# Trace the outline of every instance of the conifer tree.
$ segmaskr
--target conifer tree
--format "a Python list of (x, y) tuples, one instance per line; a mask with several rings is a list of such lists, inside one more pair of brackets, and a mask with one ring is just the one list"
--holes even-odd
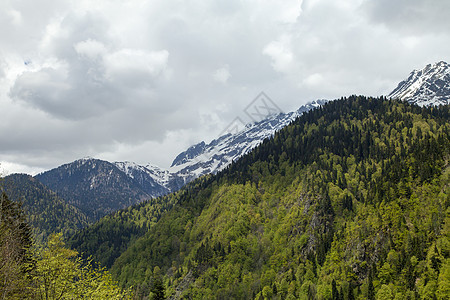
[(156, 266), (154, 269), (153, 274), (153, 286), (151, 290), (152, 294), (150, 295), (152, 295), (151, 299), (156, 300), (161, 300), (165, 299), (165, 291), (164, 286), (161, 275), (160, 268)]
[(27, 223), (19, 203), (13, 202), (9, 200), (6, 194), (3, 191), (0, 197), (0, 299), (25, 298), (29, 297), (31, 289), (31, 282), (30, 273), (33, 268), (33, 262), (30, 250), (32, 245), (31, 234), (31, 230)]

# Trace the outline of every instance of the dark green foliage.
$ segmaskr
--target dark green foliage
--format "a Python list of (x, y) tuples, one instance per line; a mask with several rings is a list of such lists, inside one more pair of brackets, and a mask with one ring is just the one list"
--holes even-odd
[[(10, 201), (8, 197), (5, 192), (2, 192), (0, 199), (0, 232), (4, 235), (11, 235), (15, 239), (17, 243), (15, 245), (17, 248), (19, 260), (23, 260), (27, 258), (27, 253), (28, 249), (32, 246), (32, 242), (31, 229), (27, 222), (20, 203)], [(2, 246), (4, 246), (5, 238), (1, 238)]]
[(375, 292), (373, 284), (373, 279), (372, 270), (370, 270), (369, 273), (367, 280), (368, 284), (367, 291), (367, 299), (370, 300), (375, 300)]
[(31, 274), (34, 265), (32, 256), (30, 252), (32, 245), (31, 229), (27, 223), (20, 204), (9, 200), (6, 194), (2, 191), (0, 197), (0, 299), (20, 299), (29, 297), (31, 278)]
[(67, 203), (33, 177), (23, 174), (13, 174), (2, 179), (2, 185), (5, 191), (10, 197), (12, 201), (22, 203), (22, 207), (27, 217), (28, 222), (31, 226), (37, 242), (40, 243), (44, 240), (52, 233), (61, 232), (65, 234), (72, 234), (77, 230), (88, 224), (88, 218), (78, 209)]
[(338, 291), (336, 286), (336, 282), (333, 278), (332, 283), (332, 300), (339, 300), (340, 296), (339, 295), (339, 291)]
[(347, 300), (354, 300), (355, 298), (353, 292), (353, 287), (352, 283), (349, 283), (347, 295)]
[(96, 262), (105, 267), (110, 268), (115, 260), (127, 247), (130, 242), (141, 236), (146, 232), (146, 228), (141, 227), (132, 222), (128, 219), (124, 218), (116, 218), (115, 216), (121, 212), (105, 217), (96, 223), (86, 228), (79, 231), (74, 235), (69, 237), (67, 242), (70, 247), (77, 250), (85, 260), (90, 257)]
[(165, 289), (164, 287), (159, 267), (155, 267), (155, 269), (153, 273), (153, 285), (151, 289), (152, 296), (151, 298), (155, 300), (161, 300), (165, 299)]

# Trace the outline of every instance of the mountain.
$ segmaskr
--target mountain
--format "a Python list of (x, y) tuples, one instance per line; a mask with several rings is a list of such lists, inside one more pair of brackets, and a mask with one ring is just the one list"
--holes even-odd
[(77, 230), (88, 224), (88, 217), (79, 209), (69, 204), (64, 200), (59, 197), (52, 191), (41, 183), (36, 179), (28, 175), (22, 174), (12, 174), (2, 179), (2, 186), (9, 199), (13, 201), (22, 203), (22, 207), (27, 217), (29, 224), (32, 226), (35, 237), (38, 242), (45, 240), (48, 235), (52, 233), (62, 232), (67, 235), (71, 235)]
[[(222, 171), (193, 181), (171, 196), (173, 206), (158, 217), (145, 211), (153, 209), (154, 202), (145, 203), (107, 217), (113, 233), (118, 223), (143, 224), (151, 218), (157, 221), (132, 241), (124, 241), (125, 249), (113, 262), (111, 272), (122, 285), (135, 287), (136, 297), (142, 300), (149, 295), (157, 277), (162, 275), (167, 298), (176, 299), (447, 299), (450, 295), (450, 226), (449, 203), (450, 171), (448, 161), (450, 146), (450, 106), (420, 107), (398, 100), (353, 96), (330, 102), (301, 116)], [(92, 230), (84, 245), (96, 245), (96, 235)], [(124, 230), (119, 236), (128, 236)]]
[[(99, 217), (113, 211), (139, 202), (145, 199), (158, 197), (178, 190), (189, 182), (205, 174), (215, 173), (222, 170), (258, 145), (265, 139), (270, 137), (277, 131), (286, 126), (306, 111), (324, 104), (327, 100), (317, 100), (301, 107), (297, 111), (269, 116), (268, 118), (257, 123), (249, 124), (242, 130), (238, 132), (225, 134), (207, 144), (203, 142), (193, 146), (178, 155), (174, 160), (170, 168), (166, 170), (150, 164), (144, 166), (131, 162), (117, 162), (111, 163), (90, 158), (82, 159), (36, 176), (40, 180), (49, 187), (57, 192), (70, 202), (88, 212), (94, 212)], [(96, 205), (101, 206), (96, 213)], [(124, 203), (121, 198), (128, 199)]]
[[(157, 182), (161, 186), (165, 188), (165, 192), (172, 192), (178, 190), (187, 183), (205, 174), (214, 174), (224, 169), (242, 156), (249, 152), (267, 138), (270, 138), (273, 134), (289, 124), (305, 112), (322, 105), (328, 100), (317, 100), (307, 104), (292, 112), (272, 115), (259, 122), (251, 124), (247, 124), (242, 131), (225, 133), (216, 139), (207, 144), (203, 141), (190, 147), (185, 151), (176, 156), (170, 168), (167, 170), (149, 164), (144, 166), (128, 162), (116, 162), (115, 165), (133, 179), (139, 178), (141, 185), (148, 185), (152, 186), (153, 182)], [(164, 193), (164, 189), (158, 188), (155, 193), (149, 189), (148, 193), (153, 196), (158, 196)]]
[(412, 71), (407, 79), (399, 83), (396, 89), (395, 89), (387, 96), (390, 98), (398, 98), (421, 106), (436, 105), (447, 105), (450, 101), (450, 65), (443, 61), (434, 64), (430, 64), (421, 70), (416, 70)]
[(246, 125), (244, 129), (236, 133), (231, 133), (225, 134), (206, 145), (204, 141), (191, 147), (177, 156), (170, 167), (170, 171), (181, 177), (187, 177), (186, 182), (205, 174), (216, 173), (224, 169), (231, 163), (249, 152), (261, 143), (267, 138), (270, 138), (273, 134), (289, 124), (305, 112), (322, 105), (328, 100), (317, 100), (300, 107), (298, 110), (288, 113), (281, 113), (276, 115), (272, 115), (261, 121), (256, 123)]
[(105, 215), (119, 209), (127, 207), (152, 197), (146, 190), (153, 184), (158, 191), (165, 189), (153, 181), (149, 180), (144, 186), (139, 183), (141, 178), (138, 174), (135, 179), (131, 177), (134, 173), (126, 173), (110, 162), (89, 158), (84, 158), (37, 175), (34, 177), (55, 192), (69, 203), (78, 208), (88, 216), (92, 220), (96, 220)]

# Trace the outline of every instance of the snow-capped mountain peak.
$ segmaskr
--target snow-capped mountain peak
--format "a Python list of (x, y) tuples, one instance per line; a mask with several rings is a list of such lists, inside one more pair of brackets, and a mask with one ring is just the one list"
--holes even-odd
[(423, 106), (444, 104), (443, 105), (449, 104), (450, 100), (450, 65), (443, 61), (432, 64), (429, 64), (421, 70), (416, 70), (412, 71), (407, 79), (399, 83), (399, 85), (387, 96), (390, 98), (397, 98)]

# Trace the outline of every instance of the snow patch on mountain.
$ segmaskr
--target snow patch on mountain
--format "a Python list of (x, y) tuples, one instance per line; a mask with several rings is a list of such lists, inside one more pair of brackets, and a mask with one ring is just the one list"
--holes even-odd
[(399, 83), (396, 89), (395, 89), (387, 96), (390, 98), (398, 98), (421, 106), (438, 105), (447, 105), (450, 101), (450, 65), (443, 61), (441, 61), (434, 64), (430, 64), (421, 70), (416, 70), (412, 71), (407, 79)]
[(119, 170), (123, 172), (129, 177), (138, 182), (148, 194), (154, 197), (160, 196), (166, 194), (171, 191), (167, 186), (169, 180), (165, 174), (169, 172), (166, 170), (161, 170), (160, 168), (151, 166), (142, 166), (135, 163), (126, 161), (127, 162), (114, 162), (114, 164)]

